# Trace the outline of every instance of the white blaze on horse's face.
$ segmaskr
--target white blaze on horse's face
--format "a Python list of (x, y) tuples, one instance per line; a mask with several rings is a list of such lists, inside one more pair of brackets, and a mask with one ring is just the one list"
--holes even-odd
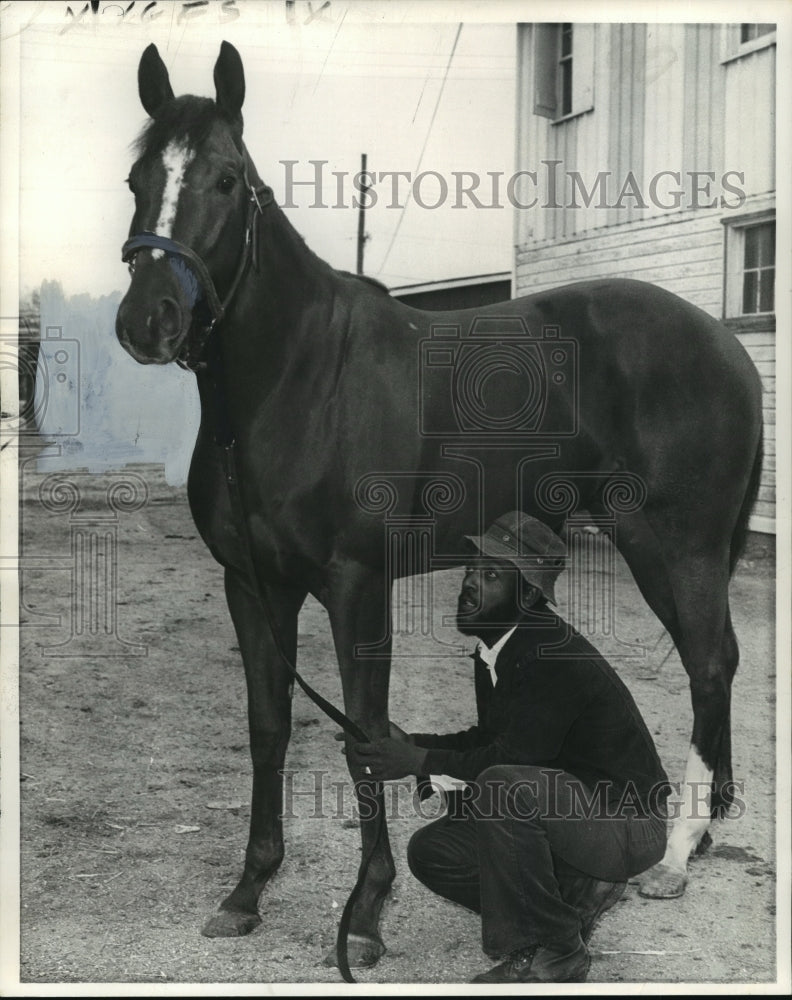
[[(173, 140), (163, 150), (162, 159), (166, 177), (159, 217), (155, 229), (155, 233), (166, 238), (172, 238), (173, 227), (175, 222), (179, 199), (186, 170), (195, 155), (195, 151), (185, 142), (179, 143)], [(155, 260), (163, 257), (163, 251), (154, 248), (151, 255)]]

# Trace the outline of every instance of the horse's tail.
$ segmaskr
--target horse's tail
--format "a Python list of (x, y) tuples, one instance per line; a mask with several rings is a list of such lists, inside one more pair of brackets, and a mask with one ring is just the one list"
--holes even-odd
[(749, 518), (757, 497), (759, 488), (763, 461), (763, 427), (760, 427), (760, 432), (751, 473), (737, 521), (731, 540), (729, 574), (733, 573), (737, 563), (744, 550), (747, 539)]

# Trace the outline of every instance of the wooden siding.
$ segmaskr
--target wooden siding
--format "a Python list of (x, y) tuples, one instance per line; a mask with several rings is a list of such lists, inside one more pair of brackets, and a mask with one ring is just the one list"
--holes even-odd
[[(611, 95), (608, 119), (608, 144), (607, 169), (612, 171), (619, 187), (631, 172), (636, 179), (637, 185), (643, 186), (645, 98), (646, 36), (647, 25), (643, 24), (613, 24), (611, 28), (611, 49), (609, 90)], [(642, 217), (643, 209), (635, 204), (634, 199), (627, 199), (625, 208), (607, 209), (607, 224), (617, 224)]]
[[(720, 319), (724, 308), (724, 217), (773, 209), (775, 182), (775, 44), (740, 54), (737, 25), (656, 24), (652, 25), (597, 24), (594, 39), (594, 109), (557, 124), (531, 114), (531, 79), (525, 63), (531, 59), (531, 25), (521, 25), (518, 35), (519, 82), (517, 118), (517, 169), (541, 172), (544, 160), (560, 160), (559, 172), (577, 171), (589, 192), (601, 171), (612, 174), (611, 199), (631, 170), (645, 195), (652, 179), (662, 171), (679, 171), (686, 194), (679, 208), (636, 208), (629, 198), (621, 208), (570, 206), (566, 198), (561, 209), (515, 210), (515, 295), (527, 294), (580, 280), (614, 275), (648, 280), (672, 291)], [(756, 530), (775, 530), (775, 335), (773, 323), (736, 334), (746, 347), (763, 380), (765, 458), (759, 496), (752, 524)], [(713, 171), (712, 197), (727, 194), (726, 206), (691, 208), (689, 171)], [(744, 175), (729, 180), (747, 194), (744, 204), (735, 207), (734, 196), (720, 187), (723, 175), (731, 171)], [(669, 178), (667, 191), (679, 187)]]
[(762, 473), (758, 498), (753, 513), (755, 527), (757, 517), (768, 521), (763, 530), (773, 530), (775, 518), (776, 464), (775, 385), (775, 332), (768, 330), (736, 334), (756, 365), (762, 380), (763, 394), (764, 452)]
[[(717, 318), (723, 315), (723, 241), (722, 210), (705, 211), (699, 210), (672, 219), (652, 220), (599, 230), (586, 236), (535, 246), (518, 248), (516, 259), (516, 295), (530, 294), (577, 281), (603, 277), (628, 277), (648, 281), (674, 292)], [(765, 454), (759, 495), (751, 524), (755, 530), (774, 531), (775, 502), (775, 332), (769, 325), (767, 330), (735, 332), (754, 362), (762, 380)]]
[(721, 67), (725, 73), (725, 94), (727, 127), (725, 133), (724, 169), (742, 171), (745, 176), (745, 188), (748, 193), (759, 193), (776, 190), (775, 164), (775, 102), (776, 46), (772, 45), (728, 62)]
[[(649, 179), (663, 171), (679, 169), (682, 162), (683, 136), (685, 116), (678, 111), (684, 106), (684, 74), (682, 70), (686, 29), (685, 25), (654, 24), (647, 27), (646, 46), (644, 153), (644, 187)], [(650, 208), (646, 214), (654, 214), (661, 210)], [(669, 188), (674, 183), (669, 179)]]
[(722, 44), (719, 30), (710, 25), (686, 25), (684, 34), (683, 88), (684, 114), (680, 115), (683, 126), (682, 171), (712, 171), (718, 178), (724, 171), (724, 75), (724, 71), (720, 58)]
[[(723, 59), (730, 43), (729, 25), (687, 25), (597, 24), (593, 34), (594, 79), (593, 109), (558, 122), (533, 114), (532, 25), (521, 25), (518, 36), (517, 170), (534, 170), (538, 176), (540, 201), (548, 162), (557, 162), (557, 172), (564, 182), (560, 208), (517, 210), (515, 245), (563, 239), (592, 229), (684, 213), (691, 205), (691, 172), (712, 172), (712, 197), (721, 195), (723, 174), (741, 173), (745, 180), (729, 179), (751, 196), (775, 190), (775, 122), (773, 100), (775, 89), (775, 44), (736, 58)], [(679, 173), (687, 195), (678, 209), (653, 203), (649, 194), (652, 179), (665, 170)], [(593, 189), (600, 174), (609, 174), (609, 208), (571, 204), (569, 173), (578, 172), (587, 191)], [(647, 207), (638, 207), (629, 196), (619, 208), (613, 205), (629, 173), (634, 175)], [(660, 184), (659, 195), (678, 186), (669, 177)]]
[[(583, 113), (556, 123), (532, 113), (532, 77), (530, 71), (533, 41), (532, 25), (520, 25), (518, 33), (518, 87), (516, 147), (517, 169), (536, 171), (540, 182), (538, 192), (542, 197), (547, 191), (542, 181), (548, 170), (542, 161), (560, 161), (558, 171), (561, 176), (578, 169), (588, 190), (594, 182), (598, 171), (614, 170), (607, 158), (609, 127), (608, 109), (611, 103), (610, 34), (597, 24), (593, 39), (594, 50), (593, 111)], [(580, 231), (604, 224), (603, 211), (595, 206), (574, 208), (567, 204), (568, 199), (564, 196), (561, 208), (516, 211), (515, 243), (519, 245), (533, 240), (564, 239)]]
[(721, 316), (723, 292), (723, 228), (720, 223), (721, 211), (699, 211), (669, 219), (652, 220), (615, 227), (605, 227), (586, 235), (580, 234), (572, 239), (516, 248), (516, 295), (526, 294), (574, 281), (610, 276), (633, 277), (656, 283), (682, 296), (715, 316)]

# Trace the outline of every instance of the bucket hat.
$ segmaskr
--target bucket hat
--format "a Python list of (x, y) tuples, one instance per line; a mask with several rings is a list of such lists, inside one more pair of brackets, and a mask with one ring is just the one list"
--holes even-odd
[(502, 515), (481, 535), (465, 535), (464, 540), (480, 554), (487, 557), (503, 559), (513, 563), (527, 582), (539, 589), (547, 600), (556, 605), (554, 586), (557, 578), (566, 567), (566, 546), (554, 531), (540, 520), (520, 511), (513, 511)]

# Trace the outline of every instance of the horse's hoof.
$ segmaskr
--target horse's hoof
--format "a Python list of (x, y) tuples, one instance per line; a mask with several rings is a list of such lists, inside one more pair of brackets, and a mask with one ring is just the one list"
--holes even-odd
[[(350, 968), (369, 968), (375, 965), (386, 951), (386, 945), (378, 938), (373, 938), (360, 935), (349, 934), (347, 941), (347, 960)], [(336, 945), (327, 954), (323, 960), (324, 965), (330, 967), (338, 967), (338, 962)]]
[(225, 937), (239, 937), (247, 935), (261, 923), (261, 919), (258, 915), (246, 912), (221, 909), (207, 920), (201, 930), (202, 935), (210, 938)]
[(675, 898), (683, 895), (688, 879), (685, 871), (672, 868), (665, 864), (659, 863), (645, 873), (639, 885), (639, 894), (645, 897), (659, 899), (666, 899)]

